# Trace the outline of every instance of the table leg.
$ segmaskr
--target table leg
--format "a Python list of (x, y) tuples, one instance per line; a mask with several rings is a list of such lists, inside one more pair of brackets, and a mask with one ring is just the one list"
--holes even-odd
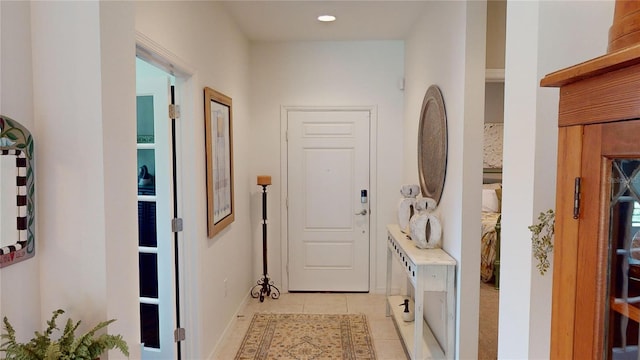
[(446, 333), (446, 348), (444, 349), (446, 358), (454, 358), (455, 350), (455, 341), (454, 343), (455, 335), (455, 307), (456, 309), (455, 300), (455, 286), (454, 288), (455, 280), (455, 266), (447, 266), (447, 288), (445, 310), (447, 316)]
[(424, 271), (423, 266), (417, 269), (420, 273), (417, 279), (415, 286), (414, 304), (415, 308), (414, 325), (415, 329), (414, 334), (414, 359), (423, 359), (423, 353), (422, 355), (423, 347), (423, 321), (424, 311), (423, 307), (424, 301), (424, 284), (422, 280), (424, 279)]
[(388, 299), (388, 298), (391, 294), (391, 287), (393, 274), (392, 273), (392, 254), (391, 250), (387, 245), (387, 262), (386, 266), (387, 270), (386, 275), (386, 295), (387, 299), (386, 304), (386, 317), (390, 316), (390, 305)]

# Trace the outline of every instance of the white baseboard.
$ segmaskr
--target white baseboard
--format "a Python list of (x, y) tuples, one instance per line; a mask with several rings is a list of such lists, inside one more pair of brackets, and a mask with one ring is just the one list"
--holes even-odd
[[(378, 287), (371, 292), (374, 294), (386, 294), (386, 287)], [(391, 290), (391, 295), (397, 295), (401, 293), (401, 289), (398, 287), (392, 287)]]
[(240, 313), (244, 308), (251, 297), (251, 293), (249, 291), (236, 310), (233, 316), (225, 328), (217, 343), (207, 359), (216, 359), (218, 354), (223, 347), (222, 345), (226, 343), (228, 335), (229, 336), (232, 330), (235, 326)]

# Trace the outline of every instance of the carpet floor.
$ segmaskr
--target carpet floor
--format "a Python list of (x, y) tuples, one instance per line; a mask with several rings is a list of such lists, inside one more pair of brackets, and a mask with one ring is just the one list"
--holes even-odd
[(271, 359), (294, 360), (333, 359), (360, 360), (376, 359), (368, 322), (365, 314), (292, 314), (256, 313), (253, 318), (235, 358), (237, 360), (263, 360)]
[(498, 334), (498, 322), (499, 300), (499, 290), (496, 290), (493, 283), (488, 283), (480, 282), (479, 332), (478, 357), (479, 360), (497, 360)]

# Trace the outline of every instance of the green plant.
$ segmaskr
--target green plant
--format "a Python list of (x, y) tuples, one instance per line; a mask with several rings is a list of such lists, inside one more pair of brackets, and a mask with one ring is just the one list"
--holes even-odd
[(553, 245), (552, 241), (554, 233), (555, 217), (554, 210), (550, 209), (545, 212), (541, 212), (538, 217), (538, 223), (535, 224), (528, 227), (532, 234), (531, 240), (532, 240), (533, 255), (538, 261), (537, 267), (541, 275), (544, 275), (550, 266), (548, 255), (553, 250)]
[(37, 359), (56, 360), (86, 359), (91, 360), (96, 359), (107, 350), (114, 349), (120, 350), (124, 355), (129, 356), (127, 344), (120, 335), (103, 334), (96, 336), (96, 332), (112, 323), (116, 319), (101, 322), (83, 335), (76, 337), (75, 332), (81, 321), (74, 324), (72, 320), (68, 319), (61, 336), (56, 341), (51, 338), (54, 330), (60, 330), (56, 324), (56, 318), (65, 312), (59, 309), (54, 311), (51, 320), (47, 321), (47, 327), (43, 334), (37, 331), (34, 336), (28, 343), (20, 343), (16, 341), (15, 330), (6, 317), (3, 318), (5, 332), (0, 336), (4, 341), (0, 346), (0, 351), (5, 353), (4, 359), (33, 360)]

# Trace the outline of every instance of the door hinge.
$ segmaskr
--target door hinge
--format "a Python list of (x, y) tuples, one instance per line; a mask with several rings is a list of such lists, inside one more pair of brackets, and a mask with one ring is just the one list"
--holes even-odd
[(285, 142), (288, 142), (288, 131), (285, 131)]
[(289, 201), (288, 196), (285, 201), (285, 204), (287, 211), (289, 206)]
[(176, 328), (174, 331), (174, 341), (177, 342), (186, 340), (186, 332), (184, 328)]
[(173, 218), (171, 221), (171, 226), (172, 232), (181, 232), (183, 229), (183, 222), (182, 218)]
[(580, 195), (581, 179), (580, 177), (576, 177), (574, 183), (574, 199), (573, 216), (574, 220), (579, 218), (580, 206)]
[(169, 115), (170, 119), (179, 119), (180, 117), (180, 109), (178, 105), (174, 104), (170, 104), (169, 107)]

